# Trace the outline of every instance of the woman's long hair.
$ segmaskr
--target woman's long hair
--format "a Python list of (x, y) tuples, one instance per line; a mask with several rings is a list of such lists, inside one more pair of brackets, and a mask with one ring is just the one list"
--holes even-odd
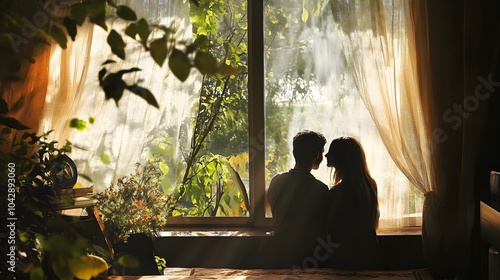
[(366, 197), (371, 203), (371, 208), (372, 220), (374, 228), (378, 227), (379, 214), (377, 192), (377, 185), (375, 181), (371, 176), (366, 161), (365, 151), (359, 141), (352, 137), (344, 137), (346, 136), (334, 139), (331, 144), (328, 153), (326, 154), (327, 162), (327, 166), (335, 168), (333, 183), (337, 184), (342, 181), (344, 183), (357, 188), (357, 192)]

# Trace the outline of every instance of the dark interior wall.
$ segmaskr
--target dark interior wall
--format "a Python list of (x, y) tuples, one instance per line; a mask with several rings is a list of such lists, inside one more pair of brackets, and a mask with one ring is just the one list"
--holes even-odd
[[(489, 185), (489, 171), (500, 171), (500, 88), (498, 84), (500, 80), (500, 16), (500, 1), (494, 0), (475, 1), (467, 2), (471, 20), (465, 26), (465, 33), (469, 34), (465, 44), (470, 50), (467, 54), (469, 66), (467, 70), (473, 78), (477, 74), (491, 75), (494, 86), (489, 98), (481, 106), (487, 107), (483, 133), (480, 136), (478, 155), (475, 165), (474, 190), (476, 201), (474, 226), (471, 239), (472, 255), (471, 275), (481, 275), (481, 279), (488, 279), (488, 255), (489, 245), (481, 236), (479, 221), (480, 220), (479, 201), (489, 202), (490, 198)], [(473, 80), (471, 86), (476, 87), (477, 81)]]
[[(227, 237), (214, 237), (166, 237), (156, 238), (154, 242), (155, 246), (155, 254), (165, 259), (168, 267), (185, 267), (189, 268), (194, 267), (217, 268), (276, 268), (273, 264), (273, 260), (267, 257), (266, 249), (268, 242), (272, 242), (271, 237), (259, 236)], [(381, 262), (380, 269), (407, 269), (420, 268), (424, 267), (421, 238), (421, 235), (406, 235), (404, 236), (380, 236), (379, 241), (381, 252)], [(314, 264), (310, 262), (305, 265), (310, 268)], [(298, 267), (304, 264), (297, 264)]]

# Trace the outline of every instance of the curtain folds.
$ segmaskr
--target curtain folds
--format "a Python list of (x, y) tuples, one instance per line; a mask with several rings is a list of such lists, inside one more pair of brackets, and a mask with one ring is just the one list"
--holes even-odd
[(350, 70), (354, 75), (356, 84), (362, 99), (369, 112), (386, 147), (393, 160), (406, 177), (423, 193), (427, 193), (433, 189), (431, 177), (432, 170), (426, 122), (420, 98), (420, 88), (417, 72), (418, 68), (415, 43), (413, 34), (414, 30), (411, 22), (409, 1), (394, 1), (386, 3), (377, 0), (357, 2), (351, 2), (332, 0), (329, 4), (334, 16), (339, 25), (340, 37)]
[(479, 277), (480, 255), (475, 255), (473, 245), (481, 238), (477, 228), (479, 193), (488, 188), (487, 181), (489, 169), (481, 170), (480, 150), (492, 149), (488, 153), (493, 153), (498, 143), (483, 147), (490, 142), (486, 125), (494, 120), (488, 120), (488, 110), (493, 107), (494, 93), (497, 89), (498, 71), (498, 33), (500, 22), (496, 16), (499, 4), (489, 0), (479, 1), (464, 0), (459, 1), (412, 1), (411, 9), (414, 27), (419, 65), (418, 69), (419, 83), (422, 89), (421, 99), (426, 110), (426, 119), (431, 137), (431, 157), (435, 174), (433, 178), (434, 192), (428, 194), (424, 204), (423, 227), (423, 248), (427, 264), (437, 279), (447, 278), (470, 279)]
[[(5, 136), (9, 142), (14, 141), (14, 137), (21, 137), (25, 132), (36, 133), (39, 126), (40, 120), (43, 113), (49, 75), (50, 47), (43, 44), (38, 44), (34, 46), (32, 45), (22, 45), (21, 52), (35, 61), (35, 64), (24, 60), (21, 70), (15, 75), (20, 79), (5, 83), (2, 94), (2, 98), (7, 102), (9, 110), (8, 117), (13, 117), (29, 128), (28, 130), (20, 130)], [(11, 146), (1, 146), (1, 150), (8, 150)]]
[[(64, 143), (67, 139), (73, 143), (72, 159), (78, 164), (80, 177), (79, 182), (85, 186), (93, 185), (97, 191), (101, 191), (121, 177), (133, 173), (137, 160), (144, 159), (153, 139), (162, 137), (175, 147), (167, 156), (180, 158), (179, 150), (181, 129), (192, 125), (184, 120), (191, 115), (192, 105), (199, 91), (199, 83), (194, 82), (199, 78), (194, 72), (189, 80), (183, 83), (177, 80), (169, 70), (166, 64), (161, 67), (157, 65), (139, 43), (126, 38), (126, 60), (122, 61), (112, 54), (105, 42), (107, 34), (99, 27), (88, 24), (78, 29), (78, 39), (63, 50), (56, 46), (53, 48), (51, 63), (61, 67), (51, 69), (48, 94), (39, 132), (54, 130), (50, 137)], [(175, 29), (177, 33), (176, 38), (192, 38), (188, 17), (188, 6), (182, 3), (178, 4), (163, 1), (135, 2), (123, 2), (137, 11), (138, 16)], [(105, 66), (109, 72), (136, 67), (142, 71), (126, 74), (124, 78), (128, 84), (138, 83), (152, 92), (159, 104), (159, 109), (149, 105), (145, 100), (127, 91), (116, 105), (113, 100), (105, 100), (105, 95), (98, 83), (98, 73)], [(86, 121), (87, 128), (81, 131), (68, 125), (73, 118)], [(126, 28), (124, 23), (116, 19), (107, 20), (108, 27), (120, 31)], [(100, 64), (109, 59), (115, 60), (115, 63), (104, 66)], [(88, 181), (85, 177), (91, 178), (92, 182)]]

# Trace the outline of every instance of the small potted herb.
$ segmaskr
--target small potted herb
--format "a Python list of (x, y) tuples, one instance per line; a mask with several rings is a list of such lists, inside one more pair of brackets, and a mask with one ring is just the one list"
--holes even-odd
[[(147, 161), (142, 167), (140, 163), (136, 163), (136, 172), (129, 176), (125, 176), (118, 179), (116, 185), (112, 185), (103, 192), (96, 194), (99, 210), (109, 239), (113, 246), (120, 265), (132, 267), (127, 270), (131, 272), (133, 267), (147, 267), (148, 259), (155, 262), (154, 252), (146, 252), (147, 256), (136, 256), (132, 247), (136, 241), (144, 242), (144, 248), (152, 247), (150, 242), (143, 236), (148, 236), (150, 240), (158, 235), (166, 222), (166, 218), (171, 215), (176, 206), (174, 195), (167, 195), (162, 191), (161, 180), (162, 172), (159, 167), (159, 158), (154, 158)], [(133, 275), (127, 272), (115, 271), (119, 274)], [(142, 275), (151, 274), (158, 274), (141, 271)]]

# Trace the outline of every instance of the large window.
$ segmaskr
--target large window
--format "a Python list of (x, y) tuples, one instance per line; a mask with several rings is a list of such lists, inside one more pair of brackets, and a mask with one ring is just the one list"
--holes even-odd
[[(264, 16), (265, 79), (266, 167), (271, 176), (294, 166), (291, 150), (291, 140), (296, 132), (306, 129), (315, 130), (323, 133), (328, 140), (327, 151), (329, 142), (339, 136), (353, 136), (360, 140), (365, 149), (369, 168), (378, 185), (381, 218), (380, 227), (396, 227), (420, 224), (416, 218), (421, 215), (423, 196), (408, 180), (394, 163), (386, 149), (373, 120), (360, 96), (355, 75), (359, 75), (348, 59), (343, 42), (343, 36), (351, 36), (341, 20), (337, 20), (339, 15), (348, 15), (350, 11), (359, 8), (354, 1), (346, 6), (336, 5), (332, 8), (328, 5), (321, 6), (321, 1), (292, 1), (273, 0), (265, 1)], [(327, 168), (325, 162), (318, 170), (312, 172), (316, 177), (329, 185), (333, 170)], [(385, 12), (400, 15), (392, 9), (405, 9), (401, 6), (395, 8), (392, 3), (388, 3)], [(270, 181), (270, 176), (265, 180)], [(271, 215), (268, 210), (267, 216)]]
[[(160, 105), (157, 110), (135, 96), (125, 95), (116, 106), (112, 101), (105, 101), (96, 77), (105, 59), (117, 59), (106, 48), (106, 35), (98, 26), (86, 33), (88, 40), (69, 47), (68, 53), (53, 48), (51, 80), (46, 108), (56, 108), (62, 95), (77, 96), (66, 110), (48, 110), (44, 117), (43, 130), (54, 129), (60, 139), (69, 138), (77, 148), (72, 152), (81, 173), (92, 179), (92, 183), (83, 178), (81, 184), (92, 184), (100, 192), (121, 177), (133, 172), (135, 162), (160, 164), (163, 191), (178, 198), (177, 208), (167, 223), (176, 224), (199, 224), (268, 225), (272, 222), (270, 210), (265, 201), (265, 194), (269, 180), (275, 175), (292, 167), (291, 139), (298, 130), (308, 129), (322, 132), (330, 142), (335, 136), (348, 135), (357, 137), (364, 146), (372, 174), (379, 186), (379, 199), (381, 214), (381, 227), (395, 227), (418, 224), (406, 222), (421, 214), (422, 195), (406, 179), (392, 161), (365, 106), (359, 95), (352, 68), (347, 67), (346, 56), (339, 38), (341, 32), (329, 6), (319, 1), (272, 0), (266, 1), (224, 0), (200, 0), (198, 6), (180, 1), (150, 1), (128, 3), (140, 16), (175, 29), (178, 42), (193, 40), (201, 36), (209, 37), (209, 50), (222, 63), (230, 66), (237, 71), (230, 76), (202, 75), (193, 68), (186, 82), (179, 82), (168, 69), (167, 65), (157, 66), (138, 44), (128, 38), (127, 45), (131, 49), (126, 61), (110, 67), (137, 67), (143, 70), (130, 76), (131, 81), (139, 81), (154, 93)], [(67, 129), (66, 120), (73, 118), (85, 119), (90, 116), (96, 119), (95, 123), (83, 132)], [(323, 165), (314, 175), (328, 184), (332, 170)], [(112, 17), (108, 20), (115, 29), (126, 29), (126, 23)], [(69, 85), (60, 81), (68, 79)], [(64, 112), (65, 120), (59, 117)], [(55, 128), (54, 123), (63, 123)]]

